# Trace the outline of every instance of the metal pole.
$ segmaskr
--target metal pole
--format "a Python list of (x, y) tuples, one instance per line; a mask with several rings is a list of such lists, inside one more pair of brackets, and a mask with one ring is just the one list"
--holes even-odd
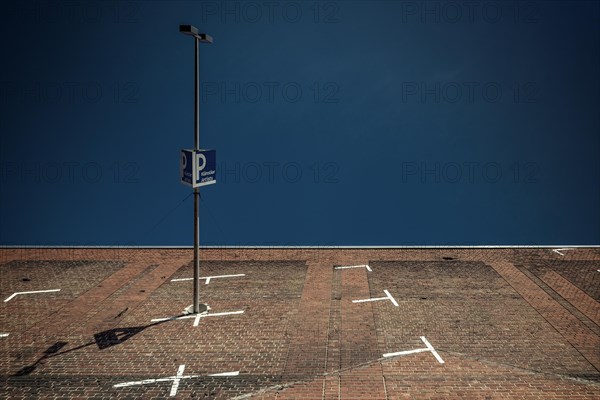
[[(197, 186), (194, 190), (194, 276), (193, 299), (193, 313), (199, 313), (199, 295), (200, 285), (199, 280), (200, 276), (199, 255), (199, 200), (200, 194), (199, 189)], [(195, 80), (194, 105), (194, 131), (195, 129), (194, 147), (196, 150), (200, 150), (199, 135), (199, 41), (197, 37), (194, 38), (195, 52)], [(194, 163), (197, 162), (194, 156)]]

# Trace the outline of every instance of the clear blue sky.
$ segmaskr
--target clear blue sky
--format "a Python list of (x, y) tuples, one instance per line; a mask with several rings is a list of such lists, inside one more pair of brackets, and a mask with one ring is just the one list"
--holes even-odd
[(214, 44), (201, 47), (201, 147), (218, 150), (218, 184), (202, 189), (201, 234), (202, 244), (237, 245), (389, 245), (508, 244), (600, 244), (600, 7), (598, 2), (419, 2), (415, 1), (253, 2), (14, 2), (3, 7), (0, 39), (2, 43), (0, 170), (0, 244), (192, 245), (192, 190), (179, 183), (179, 150), (193, 146), (193, 41), (178, 32), (178, 24), (192, 24), (214, 37)]

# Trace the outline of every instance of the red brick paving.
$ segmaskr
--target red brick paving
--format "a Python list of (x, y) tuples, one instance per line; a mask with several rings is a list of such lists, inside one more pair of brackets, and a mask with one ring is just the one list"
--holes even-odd
[(332, 269), (318, 263), (313, 262), (308, 264), (308, 270), (302, 293), (301, 304), (298, 316), (290, 328), (290, 344), (283, 374), (291, 379), (297, 376), (304, 376), (312, 374), (316, 370), (322, 370), (325, 366), (326, 343), (328, 319), (329, 293), (331, 283)]
[(133, 310), (141, 304), (170, 277), (185, 264), (187, 260), (175, 258), (174, 260), (165, 261), (159, 264), (148, 267), (145, 263), (138, 263), (141, 268), (146, 267), (146, 272), (140, 279), (135, 281), (131, 286), (126, 287), (124, 291), (119, 296), (103, 306), (90, 320), (86, 321), (89, 329), (88, 333), (92, 333), (109, 329), (120, 322), (126, 312)]
[[(243, 314), (202, 319), (197, 328), (188, 320), (151, 323), (149, 319), (177, 315), (191, 302), (192, 282), (170, 282), (172, 278), (192, 277), (191, 250), (163, 249), (0, 249), (0, 295), (3, 299), (16, 291), (61, 287), (61, 292), (21, 298), (0, 305), (0, 332), (11, 336), (0, 339), (0, 398), (166, 398), (172, 384), (168, 382), (114, 389), (116, 383), (173, 376), (180, 364), (186, 364), (185, 374), (200, 377), (181, 380), (176, 398), (339, 399), (525, 398), (530, 399), (600, 399), (600, 346), (598, 330), (588, 324), (598, 325), (598, 288), (600, 252), (596, 249), (574, 249), (561, 256), (548, 249), (342, 249), (202, 249), (202, 276), (245, 273), (245, 277), (216, 279), (201, 287), (201, 296), (215, 312), (244, 310)], [(426, 336), (446, 363), (440, 365), (429, 351), (384, 359), (382, 353), (424, 348), (419, 336)], [(398, 308), (388, 301), (352, 303), (354, 299), (381, 297), (387, 288), (399, 303)], [(333, 270), (335, 266), (370, 263), (373, 273), (362, 269)], [(208, 377), (207, 374), (240, 370), (239, 377)], [(572, 312), (576, 309), (588, 317), (587, 326)], [(518, 268), (530, 268), (531, 278)]]
[[(386, 399), (381, 368), (375, 367), (352, 369), (357, 366), (379, 358), (381, 354), (378, 349), (376, 326), (373, 313), (374, 302), (352, 303), (351, 300), (368, 299), (372, 297), (380, 297), (384, 296), (383, 290), (376, 296), (370, 296), (368, 275), (373, 272), (367, 272), (366, 268), (337, 270), (342, 276), (341, 309), (339, 326), (340, 346), (340, 370), (344, 371), (340, 376), (340, 398), (364, 397), (367, 393), (371, 399)], [(392, 307), (393, 306), (389, 301), (383, 301)], [(364, 382), (370, 382), (366, 387)], [(357, 264), (365, 264), (364, 261)]]
[[(42, 321), (36, 324), (28, 333), (49, 335), (58, 333), (71, 326), (80, 323), (81, 319), (96, 305), (102, 303), (111, 294), (113, 290), (117, 290), (127, 283), (145, 269), (148, 267), (144, 264), (140, 263), (131, 263), (117, 271), (104, 280), (63, 307), (56, 314), (52, 314)], [(70, 326), (65, 326), (65, 321), (74, 321)]]
[(598, 326), (600, 326), (600, 307), (598, 307), (598, 303), (590, 296), (554, 271), (550, 271), (542, 276), (542, 280), (552, 288), (556, 292), (585, 315)]
[(544, 272), (550, 270), (555, 271), (570, 282), (595, 300), (600, 302), (600, 272), (597, 271), (600, 269), (600, 262), (587, 260), (578, 260), (564, 261), (552, 261), (544, 263), (542, 270)]
[(586, 359), (597, 371), (600, 370), (600, 338), (551, 297), (511, 263), (504, 261), (491, 263), (491, 265), (504, 279), (508, 281), (518, 293), (522, 295), (529, 304), (533, 307), (578, 351), (583, 355)]

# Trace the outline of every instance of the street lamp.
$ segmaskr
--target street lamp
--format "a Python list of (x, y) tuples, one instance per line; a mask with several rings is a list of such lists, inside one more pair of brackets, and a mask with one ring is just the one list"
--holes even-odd
[(198, 29), (195, 27), (191, 25), (180, 25), (180, 32), (184, 33), (184, 34), (196, 37), (199, 40), (204, 43), (213, 43), (213, 39), (210, 35), (203, 33), (199, 33)]
[[(199, 43), (213, 43), (213, 39), (210, 35), (203, 33), (199, 33), (197, 28), (191, 25), (180, 25), (179, 31), (187, 35), (194, 37), (195, 58), (194, 85), (194, 150), (200, 151), (199, 124)], [(199, 259), (199, 198), (200, 196), (199, 187), (194, 187), (194, 275), (193, 298), (192, 310), (186, 310), (195, 314), (207, 311), (207, 306), (202, 304), (202, 310), (199, 301), (199, 290), (200, 286), (199, 281), (200, 276)]]

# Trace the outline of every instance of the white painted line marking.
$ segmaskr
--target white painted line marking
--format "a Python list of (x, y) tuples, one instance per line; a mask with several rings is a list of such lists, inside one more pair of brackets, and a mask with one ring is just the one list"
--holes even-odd
[(219, 316), (230, 315), (242, 314), (246, 311), (242, 310), (238, 310), (240, 311), (225, 312), (215, 313), (209, 313), (205, 315), (201, 315), (201, 317)]
[(373, 298), (356, 300), (352, 300), (353, 303), (370, 302), (375, 301), (390, 300), (396, 307), (400, 307), (399, 306), (397, 302), (389, 292), (386, 288), (384, 291), (387, 297)]
[(152, 318), (151, 322), (160, 322), (172, 320), (179, 320), (191, 318), (196, 318), (196, 316), (194, 315), (187, 315), (189, 316), (170, 317), (153, 319)]
[(444, 364), (444, 361), (433, 347), (424, 336), (419, 337), (426, 346), (426, 348), (417, 349), (405, 351), (391, 353), (387, 353), (383, 354), (383, 357), (389, 357), (400, 356), (424, 352), (431, 352), (440, 364)]
[(386, 295), (390, 300), (396, 307), (399, 307), (399, 305), (393, 297), (389, 292), (388, 290), (384, 290), (384, 291), (386, 294)]
[(231, 371), (233, 372), (228, 372), (213, 374), (212, 374), (207, 375), (213, 377), (228, 376), (237, 376), (239, 375), (239, 371)]
[[(186, 379), (199, 378), (203, 376), (199, 375), (182, 375), (185, 369), (185, 365), (180, 365), (177, 372), (176, 376), (173, 376), (165, 378), (148, 379), (139, 381), (126, 382), (113, 385), (114, 388), (118, 388), (150, 384), (160, 382), (167, 382), (172, 381), (170, 392), (170, 397), (174, 397), (176, 394), (181, 380)], [(220, 377), (235, 376), (239, 375), (239, 371), (235, 371), (231, 372), (227, 372), (214, 374), (209, 374), (208, 376), (216, 377)]]
[(173, 381), (170, 392), (170, 396), (172, 397), (176, 395), (179, 385), (182, 376), (185, 368), (185, 365), (180, 365), (180, 366), (177, 372), (176, 377)]
[(8, 302), (9, 301), (18, 295), (29, 294), (42, 293), (57, 292), (61, 290), (62, 289), (53, 289), (49, 290), (42, 290), (34, 291), (16, 292), (14, 293), (10, 296), (4, 300), (4, 302)]
[(562, 255), (560, 256), (564, 256), (564, 254), (560, 251), (575, 250), (572, 248), (560, 248), (558, 249), (553, 249), (552, 251), (556, 253)]
[(246, 311), (242, 310), (237, 311), (225, 312), (216, 313), (197, 314), (174, 317), (171, 317), (152, 319), (151, 322), (160, 322), (177, 320), (190, 319), (194, 319), (193, 327), (199, 326), (200, 319), (202, 318), (219, 316), (234, 315), (242, 314)]
[[(199, 280), (204, 279), (206, 280), (205, 284), (207, 285), (209, 284), (211, 279), (237, 277), (245, 276), (247, 274), (232, 274), (230, 275), (224, 275), (214, 276), (200, 277), (198, 278)], [(172, 279), (171, 282), (187, 281), (191, 281), (195, 278), (178, 278), (176, 279)]]
[(421, 348), (421, 349), (410, 350), (397, 352), (391, 353), (387, 353), (383, 354), (383, 357), (389, 357), (406, 355), (411, 354), (419, 353), (423, 352), (427, 352), (430, 350), (426, 348), (425, 349)]
[(0, 338), (8, 337), (9, 335), (9, 333), (0, 333)]
[[(176, 378), (174, 377), (168, 377), (168, 378), (146, 379), (147, 380), (137, 381), (127, 382), (114, 385), (112, 386), (116, 388), (117, 388), (149, 384), (159, 382), (164, 382), (171, 381)], [(178, 379), (190, 378), (192, 377), (181, 377)]]
[(438, 361), (440, 364), (444, 364), (444, 362), (437, 352), (424, 336), (420, 336), (421, 339), (427, 347), (432, 353)]
[(194, 320), (193, 326), (195, 327), (199, 326), (200, 318), (201, 318), (201, 314), (197, 314), (195, 319)]
[(372, 298), (368, 299), (352, 300), (353, 303), (369, 302), (376, 301), (388, 300), (388, 297), (382, 297), (380, 298)]
[(335, 267), (335, 269), (341, 269), (358, 268), (365, 268), (366, 266), (367, 271), (372, 272), (372, 270), (369, 265), (356, 265), (352, 266), (343, 266)]

